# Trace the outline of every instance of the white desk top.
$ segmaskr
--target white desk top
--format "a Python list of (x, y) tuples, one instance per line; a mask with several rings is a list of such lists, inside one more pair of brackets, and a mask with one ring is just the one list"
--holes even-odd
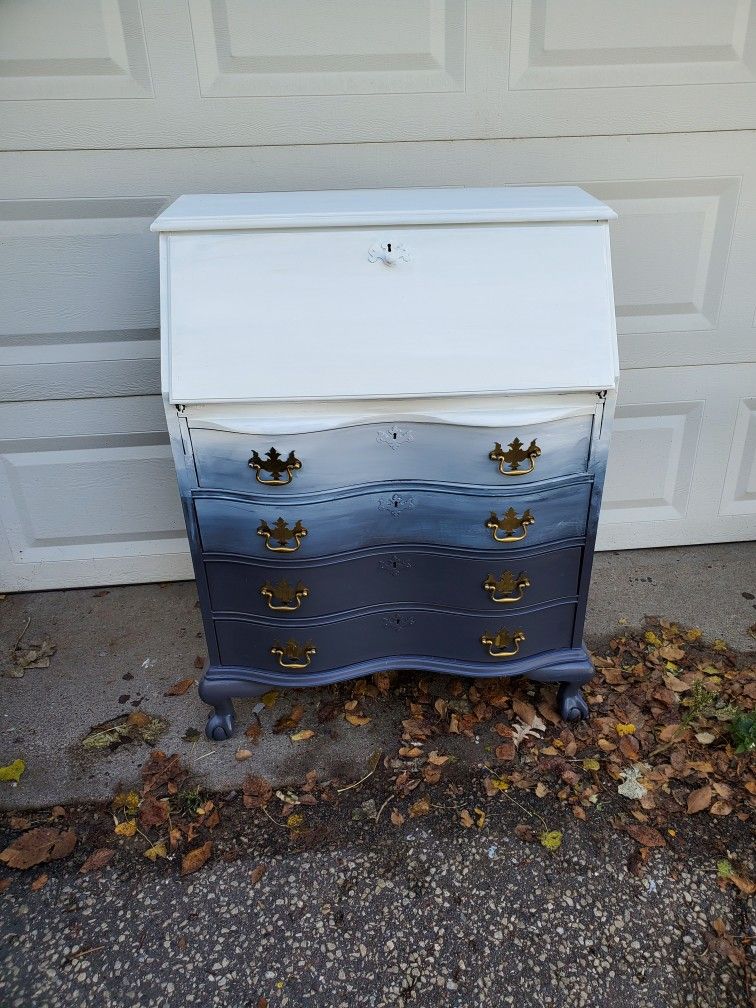
[(613, 220), (616, 216), (613, 210), (578, 187), (570, 186), (515, 186), (494, 188), (426, 188), (338, 190), (202, 195), (183, 195), (167, 208), (152, 224), (152, 231), (170, 232), (413, 224), (436, 224), (502, 222), (555, 222)]

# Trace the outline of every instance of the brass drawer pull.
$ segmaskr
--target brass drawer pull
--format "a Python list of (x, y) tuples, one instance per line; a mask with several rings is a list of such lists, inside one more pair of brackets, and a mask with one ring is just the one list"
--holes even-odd
[[(294, 552), (300, 548), (302, 538), (307, 535), (307, 530), (298, 519), (294, 526), (290, 529), (284, 519), (279, 517), (272, 528), (262, 519), (256, 533), (264, 537), (266, 548), (274, 552)], [(296, 543), (292, 546), (287, 544), (292, 541)], [(278, 545), (271, 545), (271, 541), (278, 543)]]
[(502, 573), (497, 580), (493, 574), (489, 574), (483, 585), (483, 590), (489, 593), (491, 601), (495, 603), (514, 603), (522, 600), (525, 590), (529, 588), (531, 583), (526, 574), (522, 572), (516, 577), (508, 570)]
[(308, 597), (310, 591), (300, 580), (294, 588), (283, 578), (276, 586), (268, 582), (261, 586), (260, 591), (261, 596), (265, 599), (269, 609), (276, 611), (282, 611), (286, 612), (295, 611), (300, 608), (302, 600)]
[[(526, 449), (517, 436), (508, 446), (508, 451), (504, 450), (500, 443), (496, 442), (494, 448), (488, 455), (491, 460), (498, 463), (498, 468), (501, 475), (508, 476), (520, 476), (530, 474), (534, 469), (536, 460), (542, 453), (534, 438)], [(520, 464), (526, 460), (530, 463), (528, 468), (520, 468)]]
[[(491, 530), (493, 539), (497, 542), (504, 543), (521, 541), (526, 538), (528, 526), (534, 524), (535, 519), (530, 510), (526, 509), (520, 518), (511, 506), (500, 519), (493, 511), (484, 526)], [(520, 533), (514, 534), (517, 529), (521, 529)], [(503, 532), (504, 535), (498, 534)]]
[(497, 632), (495, 636), (483, 635), (480, 640), (482, 645), (486, 647), (490, 656), (496, 658), (506, 658), (514, 656), (519, 652), (520, 643), (525, 640), (525, 633), (521, 630), (516, 630), (511, 634), (506, 629), (502, 629)]
[(313, 643), (308, 641), (302, 644), (292, 639), (283, 644), (275, 643), (271, 648), (271, 654), (276, 657), (280, 666), (284, 668), (297, 670), (306, 668), (310, 665), (311, 657), (316, 654), (316, 648)]
[[(269, 486), (280, 486), (290, 484), (293, 478), (293, 472), (302, 468), (302, 463), (296, 457), (292, 450), (285, 460), (273, 446), (267, 453), (265, 459), (261, 458), (257, 451), (253, 451), (248, 463), (249, 467), (255, 470), (255, 477), (258, 483)], [(261, 471), (270, 473), (272, 478), (268, 479), (261, 479)], [(287, 477), (282, 478), (285, 472)]]

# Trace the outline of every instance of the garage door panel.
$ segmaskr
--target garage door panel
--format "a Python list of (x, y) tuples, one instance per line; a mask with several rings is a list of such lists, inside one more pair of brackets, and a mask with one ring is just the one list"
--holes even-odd
[(187, 4), (166, 0), (77, 0), (63, 5), (45, 0), (5, 0), (0, 7), (0, 38), (4, 38), (5, 91), (0, 93), (0, 136), (7, 149), (68, 149), (343, 143), (663, 132), (756, 127), (755, 0), (570, 0), (327, 0), (191, 0)]
[(0, 16), (0, 100), (25, 101), (35, 100), (148, 98), (153, 96), (139, 0), (68, 0), (64, 3), (48, 0), (3, 0)]
[(622, 375), (599, 528), (599, 548), (612, 549), (713, 542), (752, 538), (755, 530), (756, 476), (756, 425), (751, 422), (752, 400), (746, 396), (756, 387), (756, 364), (627, 370)]

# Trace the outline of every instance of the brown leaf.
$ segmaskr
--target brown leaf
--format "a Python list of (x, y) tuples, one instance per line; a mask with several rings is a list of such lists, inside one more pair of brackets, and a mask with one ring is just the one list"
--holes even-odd
[(687, 810), (689, 814), (694, 814), (708, 808), (711, 803), (713, 795), (712, 788), (708, 783), (702, 787), (693, 791), (688, 795), (687, 804)]
[(460, 822), (462, 826), (468, 828), (474, 826), (475, 821), (470, 813), (467, 809), (462, 809), (459, 814)]
[(9, 877), (4, 879), (0, 880), (0, 894), (5, 893), (10, 886), (12, 881)]
[(751, 896), (756, 892), (756, 884), (749, 879), (736, 873), (729, 874), (728, 880), (737, 886), (738, 889), (746, 895)]
[(212, 841), (206, 841), (203, 845), (188, 852), (182, 858), (181, 874), (186, 875), (194, 872), (203, 867), (211, 855), (213, 848)]
[(258, 745), (262, 735), (262, 725), (257, 719), (249, 725), (244, 734), (246, 738), (251, 740), (252, 744)]
[(273, 728), (273, 732), (277, 734), (294, 730), (298, 725), (304, 713), (304, 707), (301, 705), (294, 705), (288, 715), (284, 715), (276, 721)]
[(178, 754), (168, 755), (163, 751), (154, 749), (142, 769), (143, 787), (143, 793), (158, 792), (168, 787), (171, 782), (178, 785), (184, 781), (188, 775), (188, 770), (184, 767)]
[(435, 766), (441, 766), (447, 763), (450, 757), (447, 755), (440, 754), (434, 750), (428, 754), (428, 761)]
[(533, 827), (527, 824), (519, 824), (515, 826), (514, 831), (518, 838), (524, 842), (534, 843), (538, 841), (538, 835)]
[(530, 726), (534, 723), (537, 713), (535, 709), (531, 704), (524, 700), (516, 697), (512, 702), (512, 706), (515, 713), (525, 725)]
[(42, 873), (34, 879), (34, 880), (31, 884), (30, 889), (33, 891), (37, 891), (44, 887), (49, 880), (48, 874)]
[(515, 755), (515, 747), (513, 742), (507, 742), (501, 744), (496, 747), (495, 752), (496, 758), (502, 761), (510, 761), (514, 759)]
[(38, 827), (21, 835), (0, 853), (0, 859), (12, 868), (24, 870), (41, 863), (66, 857), (73, 851), (77, 841), (76, 833), (72, 830), (64, 830), (47, 827)]
[(394, 808), (391, 813), (391, 821), (395, 826), (399, 826), (403, 824), (405, 820), (405, 816), (398, 810)]
[(248, 808), (262, 808), (270, 801), (273, 795), (273, 790), (270, 784), (262, 777), (255, 775), (248, 775), (245, 779), (242, 785), (244, 806)]
[(666, 845), (664, 838), (659, 831), (650, 826), (638, 823), (625, 823), (620, 827), (640, 844), (643, 846), (651, 848), (662, 847)]
[(110, 848), (98, 848), (85, 860), (79, 870), (80, 875), (93, 871), (98, 871), (105, 867), (111, 859), (114, 853), (114, 849)]
[(252, 885), (256, 885), (263, 877), (267, 870), (267, 866), (264, 864), (260, 864), (253, 869), (250, 873), (250, 881)]
[(174, 697), (183, 696), (195, 683), (195, 678), (189, 677), (180, 680), (168, 688), (163, 695), (166, 697)]
[(626, 735), (621, 738), (619, 744), (620, 750), (625, 757), (632, 762), (639, 760), (639, 748), (638, 743), (635, 737), (631, 735)]
[(204, 668), (205, 662), (203, 656), (197, 655), (194, 660), (193, 665), (195, 669), (200, 670)]
[(419, 799), (410, 806), (409, 813), (411, 817), (417, 817), (429, 813), (431, 809), (430, 802), (427, 796)]
[(364, 726), (370, 723), (371, 718), (363, 715), (358, 715), (350, 713), (345, 713), (345, 720), (350, 724), (354, 726)]
[(711, 805), (709, 810), (712, 815), (721, 816), (728, 816), (733, 810), (733, 806), (728, 802), (723, 799), (719, 799)]
[(143, 829), (148, 829), (155, 826), (159, 826), (168, 820), (168, 799), (158, 799), (151, 795), (147, 795), (143, 800), (139, 808), (139, 822)]

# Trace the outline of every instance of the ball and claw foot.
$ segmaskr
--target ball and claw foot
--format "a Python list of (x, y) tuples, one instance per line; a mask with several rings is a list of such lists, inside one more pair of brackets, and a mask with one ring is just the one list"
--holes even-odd
[(206, 727), (206, 734), (209, 739), (213, 741), (221, 741), (230, 738), (234, 730), (234, 713), (233, 706), (230, 704), (216, 706), (211, 714), (209, 715)]
[(589, 710), (579, 685), (571, 683), (561, 683), (557, 695), (557, 707), (562, 718), (567, 721), (575, 722), (589, 718)]

